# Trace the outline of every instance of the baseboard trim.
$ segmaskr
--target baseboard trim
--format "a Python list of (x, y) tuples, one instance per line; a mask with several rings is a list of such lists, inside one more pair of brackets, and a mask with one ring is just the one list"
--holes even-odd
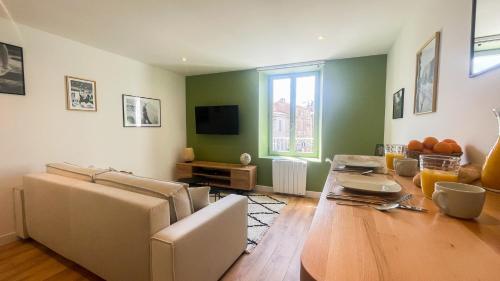
[(11, 232), (6, 234), (0, 235), (0, 246), (16, 241), (18, 239), (16, 234), (15, 232)]
[(256, 185), (255, 189), (253, 190), (260, 192), (274, 193), (273, 192), (273, 191), (272, 187), (268, 186), (260, 185)]
[[(255, 190), (256, 191), (260, 192), (273, 193), (273, 188), (269, 186), (260, 185), (256, 185)], [(320, 198), (321, 192), (311, 191), (307, 190), (306, 193), (305, 197), (312, 198)]]
[(313, 198), (320, 198), (321, 194), (321, 192), (313, 191), (306, 191), (306, 197)]

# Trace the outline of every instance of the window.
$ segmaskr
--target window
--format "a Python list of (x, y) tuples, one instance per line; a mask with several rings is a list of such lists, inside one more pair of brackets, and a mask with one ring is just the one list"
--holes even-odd
[(318, 156), (319, 92), (319, 72), (308, 72), (306, 73), (298, 73), (270, 76), (269, 80), (270, 90), (270, 117), (271, 121), (270, 126), (270, 154), (275, 155), (296, 156), (313, 157)]

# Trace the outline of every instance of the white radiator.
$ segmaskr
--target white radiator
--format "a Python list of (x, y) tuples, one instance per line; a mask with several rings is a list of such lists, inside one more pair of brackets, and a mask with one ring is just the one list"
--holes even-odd
[(272, 163), (273, 187), (273, 191), (277, 193), (281, 193), (299, 195), (306, 195), (306, 185), (307, 165), (307, 161), (296, 159), (274, 159)]

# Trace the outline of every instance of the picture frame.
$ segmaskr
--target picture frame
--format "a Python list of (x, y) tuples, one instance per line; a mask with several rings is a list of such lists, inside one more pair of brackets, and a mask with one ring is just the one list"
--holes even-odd
[(67, 110), (82, 111), (97, 111), (97, 98), (96, 83), (95, 81), (71, 76), (65, 76), (66, 88), (66, 106)]
[(405, 89), (403, 88), (393, 94), (393, 119), (399, 119), (403, 118), (404, 114), (404, 93)]
[(161, 100), (153, 98), (143, 97), (122, 94), (122, 99), (123, 123), (123, 127), (161, 127)]
[(24, 58), (23, 51), (22, 47), (0, 42), (0, 93), (5, 94), (20, 95), (24, 96), (25, 94), (24, 63)]
[(441, 32), (436, 32), (431, 39), (427, 41), (421, 49), (417, 53), (416, 66), (415, 85), (414, 108), (414, 114), (423, 114), (436, 112), (436, 106), (439, 75), (440, 47)]

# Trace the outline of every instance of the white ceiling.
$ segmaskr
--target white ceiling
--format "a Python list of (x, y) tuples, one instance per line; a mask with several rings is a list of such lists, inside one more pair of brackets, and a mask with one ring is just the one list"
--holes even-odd
[[(324, 59), (352, 57), (387, 53), (409, 13), (423, 1), (402, 0), (141, 0), (1, 0), (15, 21), (147, 63), (159, 66), (186, 75), (202, 74)], [(325, 40), (317, 40), (318, 36), (323, 36)], [(5, 11), (0, 11), (0, 15), (6, 16)], [(186, 62), (181, 61), (183, 57), (187, 58)]]

